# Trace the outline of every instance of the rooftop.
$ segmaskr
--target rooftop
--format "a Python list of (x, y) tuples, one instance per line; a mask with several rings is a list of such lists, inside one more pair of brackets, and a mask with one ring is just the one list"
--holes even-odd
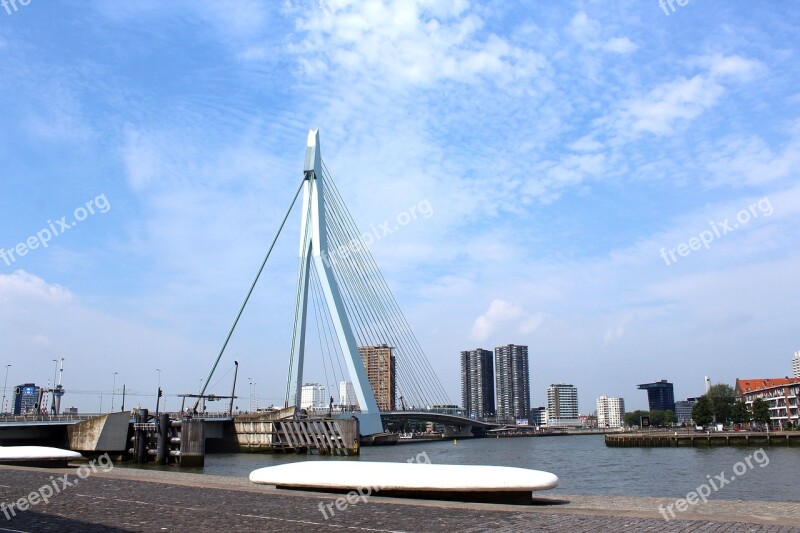
[(800, 378), (786, 378), (762, 378), (740, 379), (736, 379), (736, 390), (743, 392), (750, 392), (777, 387), (800, 383)]

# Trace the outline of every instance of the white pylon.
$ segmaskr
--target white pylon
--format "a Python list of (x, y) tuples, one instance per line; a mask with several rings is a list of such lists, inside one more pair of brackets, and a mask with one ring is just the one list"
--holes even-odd
[(308, 289), (311, 267), (316, 271), (341, 350), (344, 356), (362, 413), (355, 413), (360, 422), (360, 434), (367, 435), (382, 433), (383, 427), (375, 398), (364, 368), (337, 283), (330, 264), (323, 259), (329, 257), (320, 149), (318, 129), (309, 131), (305, 161), (300, 242), (300, 265), (295, 322), (295, 337), (292, 348), (292, 374), (295, 378), (291, 397), (299, 410), (302, 388)]

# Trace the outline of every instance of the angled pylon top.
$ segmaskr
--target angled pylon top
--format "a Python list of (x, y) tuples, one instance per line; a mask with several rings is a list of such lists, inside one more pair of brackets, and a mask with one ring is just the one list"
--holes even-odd
[(319, 171), (321, 165), (320, 160), (319, 131), (318, 129), (313, 129), (309, 131), (307, 144), (307, 148), (305, 160), (305, 165), (304, 169), (306, 172), (311, 171)]

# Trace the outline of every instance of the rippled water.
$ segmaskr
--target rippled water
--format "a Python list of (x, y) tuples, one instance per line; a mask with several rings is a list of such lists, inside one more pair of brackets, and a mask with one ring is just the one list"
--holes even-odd
[[(207, 454), (205, 467), (201, 469), (181, 469), (208, 474), (245, 477), (256, 468), (301, 460), (324, 460), (405, 461), (424, 451), (432, 463), (467, 464), (485, 464), (531, 468), (555, 473), (560, 479), (559, 487), (547, 493), (608, 495), (682, 497), (707, 481), (707, 476), (714, 477), (725, 471), (725, 478), (734, 480), (712, 494), (712, 498), (787, 501), (800, 501), (800, 484), (797, 477), (800, 464), (800, 448), (763, 448), (768, 460), (762, 468), (756, 458), (751, 459), (752, 469), (747, 467), (744, 459), (759, 448), (731, 447), (707, 448), (610, 448), (605, 446), (603, 435), (579, 436), (460, 440), (455, 444), (451, 441), (429, 442), (380, 447), (363, 447), (361, 457), (337, 458), (311, 455), (247, 454)], [(741, 461), (745, 470), (741, 476), (734, 474), (734, 465)]]

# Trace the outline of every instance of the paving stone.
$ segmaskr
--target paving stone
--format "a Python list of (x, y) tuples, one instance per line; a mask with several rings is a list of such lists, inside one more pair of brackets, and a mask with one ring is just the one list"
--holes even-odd
[[(0, 530), (40, 531), (363, 531), (500, 532), (533, 531), (571, 532), (578, 531), (629, 531), (800, 532), (800, 502), (710, 501), (702, 508), (692, 509), (667, 522), (658, 514), (658, 505), (672, 502), (664, 498), (574, 496), (540, 497), (534, 505), (523, 506), (404, 500), (376, 496), (346, 506), (343, 510), (335, 508), (338, 495), (278, 490), (251, 484), (246, 479), (204, 475), (117, 468), (106, 474), (98, 473), (64, 488), (47, 503), (41, 502), (7, 520), (0, 507)], [(0, 467), (0, 502), (11, 503), (67, 474), (69, 481), (77, 480), (74, 469), (47, 470)], [(332, 504), (324, 514), (319, 508)]]

